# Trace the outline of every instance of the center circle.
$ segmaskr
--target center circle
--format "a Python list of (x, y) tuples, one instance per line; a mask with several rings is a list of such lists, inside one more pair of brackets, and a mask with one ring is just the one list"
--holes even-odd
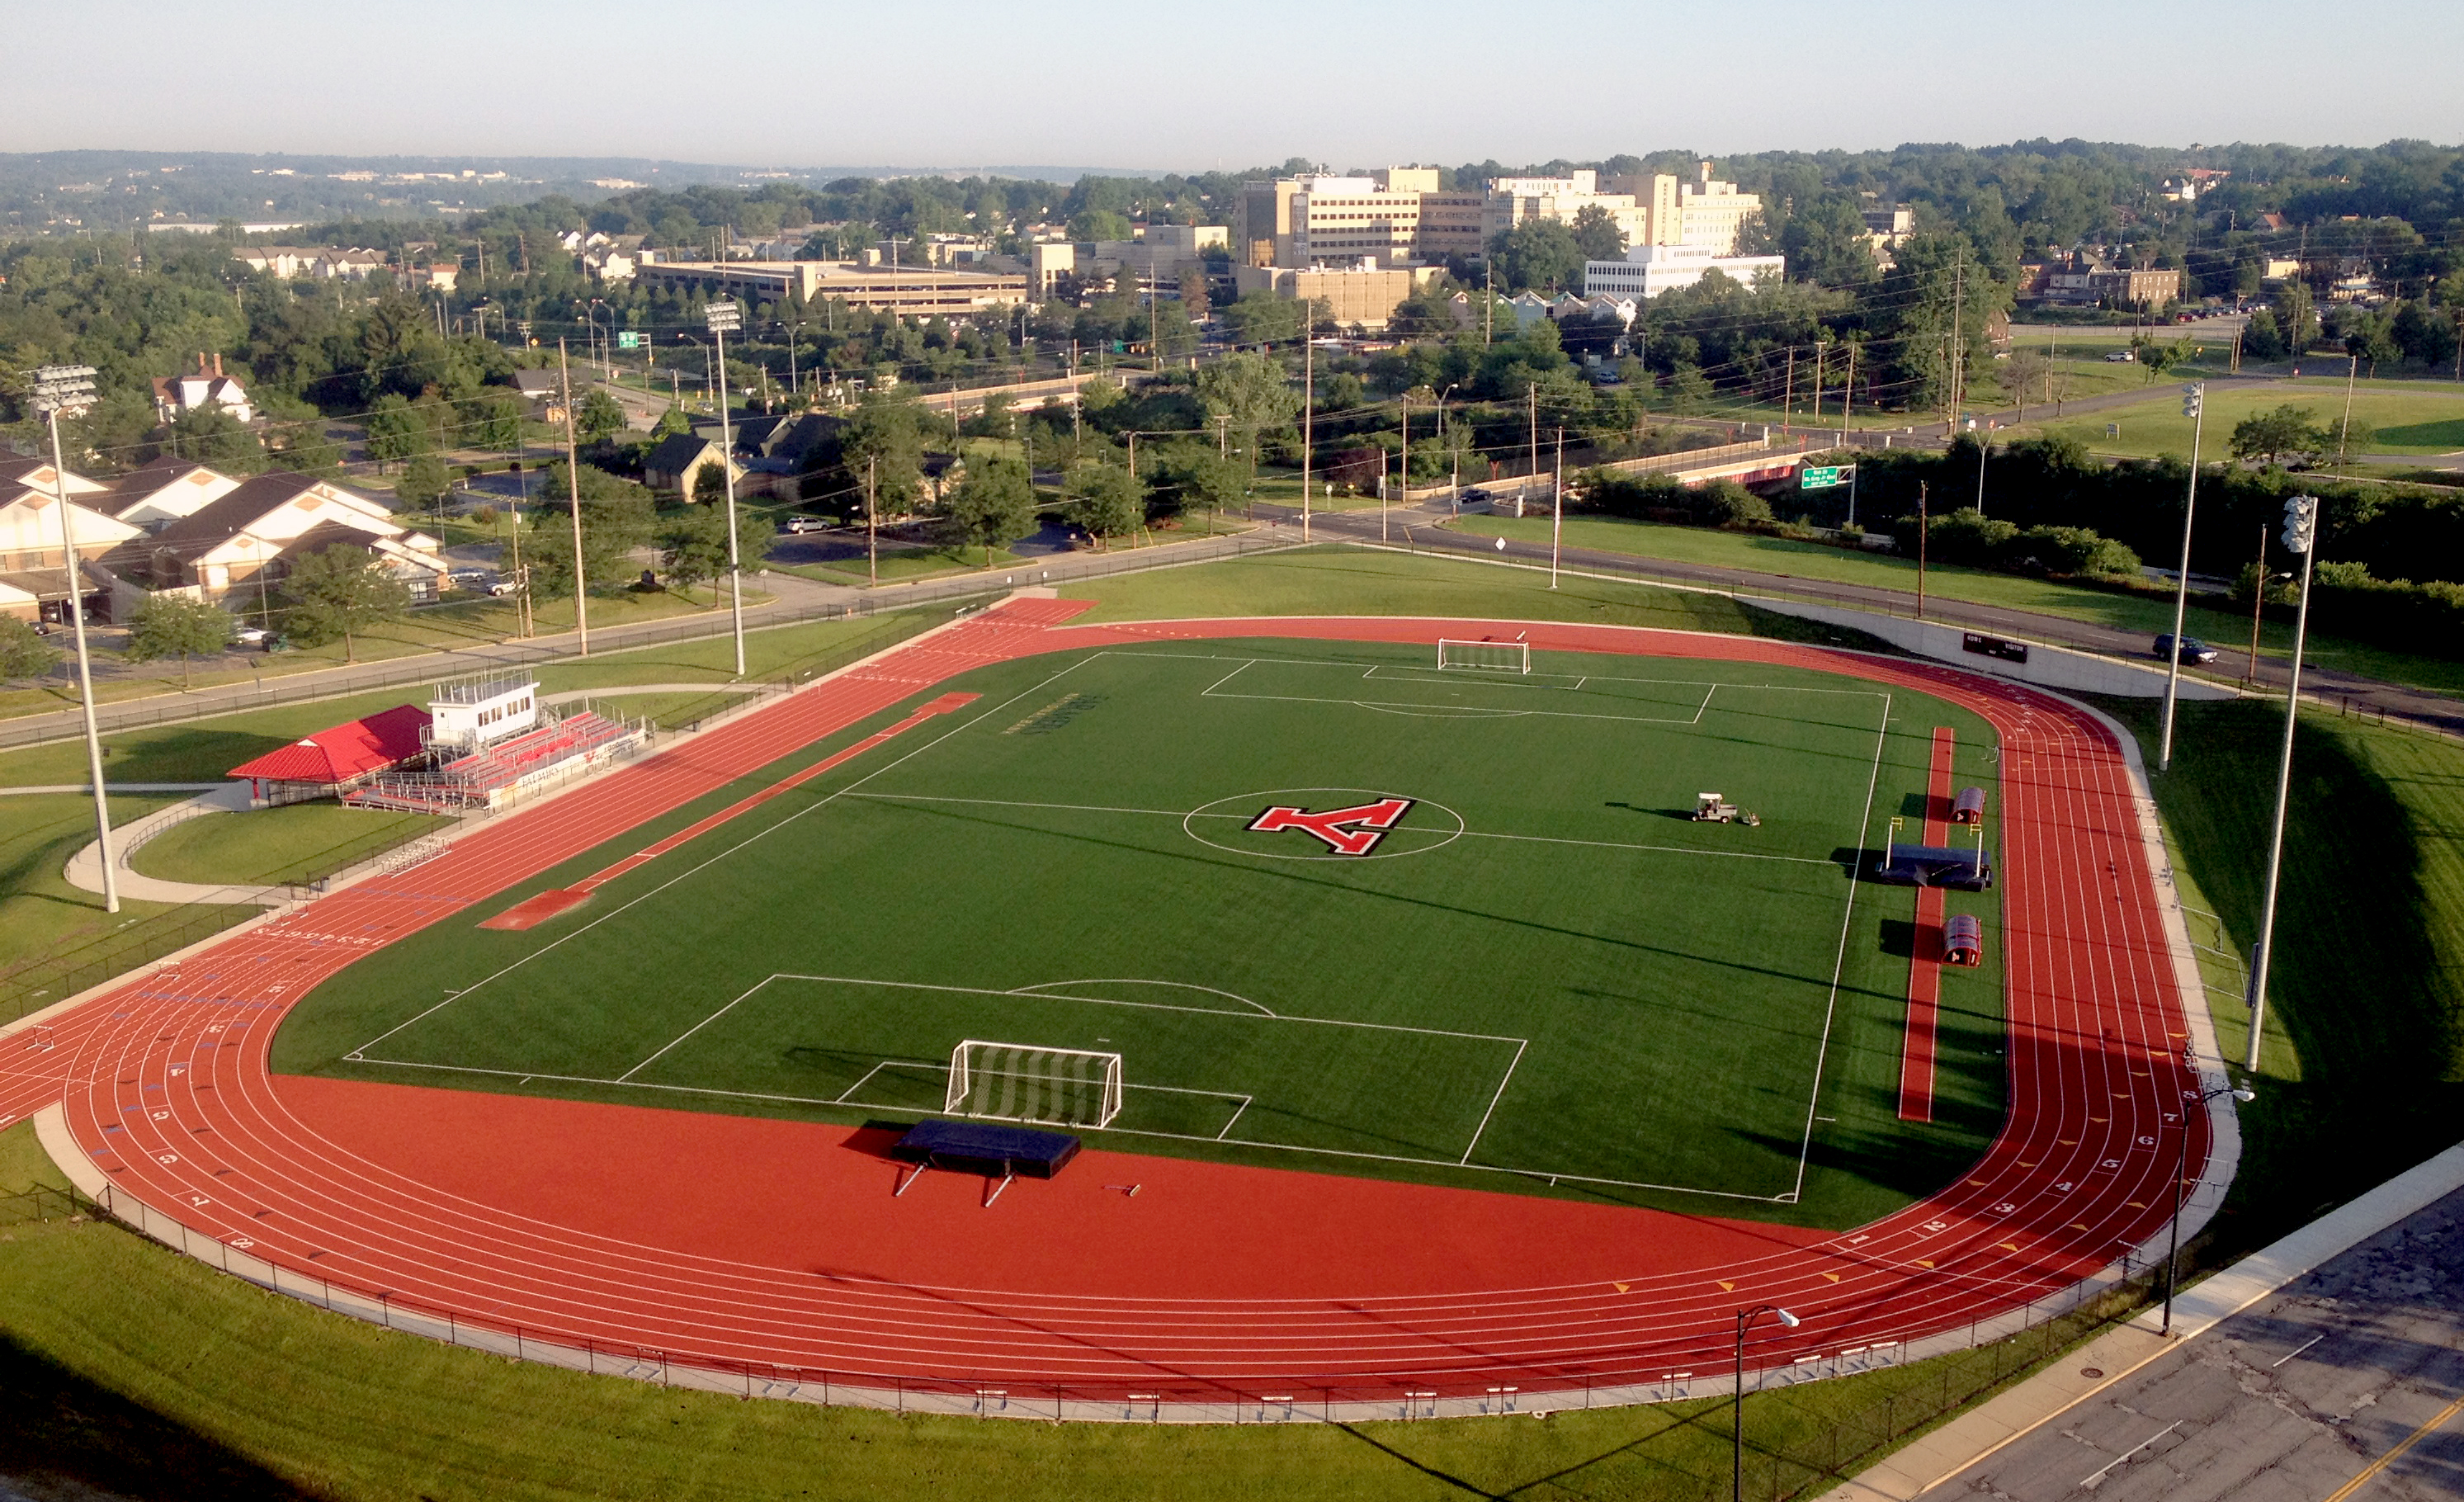
[(1218, 799), (1190, 811), (1183, 818), (1184, 831), (1201, 844), (1242, 855), (1279, 860), (1356, 862), (1421, 853), (1452, 842), (1466, 830), (1462, 815), (1447, 806), (1403, 793), (1357, 787), (1276, 788)]

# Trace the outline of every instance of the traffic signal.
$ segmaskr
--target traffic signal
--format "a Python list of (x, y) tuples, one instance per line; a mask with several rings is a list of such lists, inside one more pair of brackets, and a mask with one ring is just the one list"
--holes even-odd
[(2205, 386), (2201, 384), (2188, 384), (2183, 387), (2183, 416), (2196, 420), (2201, 416)]
[(2285, 523), (2282, 534), (2282, 541), (2287, 550), (2296, 554), (2306, 554), (2311, 548), (2315, 536), (2318, 502), (2316, 497), (2297, 496), (2287, 499), (2284, 508)]

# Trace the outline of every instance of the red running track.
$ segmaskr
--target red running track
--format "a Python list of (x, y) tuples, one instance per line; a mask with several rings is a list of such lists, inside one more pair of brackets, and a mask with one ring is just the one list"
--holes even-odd
[[(1933, 1117), (1946, 894), (1939, 887), (1922, 886), (1915, 892), (1915, 911), (1898, 1114), (1901, 1119), (1929, 1123)], [(1950, 727), (1935, 727), (1932, 737), (1927, 799), (1923, 820), (1922, 843), (1938, 847), (1946, 837), (1951, 800), (1954, 737)]]
[[(1082, 605), (1028, 600), (987, 612), (475, 832), (420, 867), (356, 885), (108, 991), (8, 1044), (0, 1068), (0, 1122), (59, 1100), (73, 1134), (117, 1187), (207, 1236), (312, 1277), (549, 1340), (655, 1350), (682, 1362), (786, 1368), (963, 1391), (981, 1384), (1068, 1383), (1075, 1394), (1200, 1402), (1302, 1386), (1434, 1393), (1653, 1381), (1673, 1371), (1723, 1372), (1739, 1306), (1782, 1302), (1805, 1322), (1757, 1338), (1752, 1359), (1766, 1365), (1941, 1332), (2067, 1288), (2161, 1229), (2180, 1132), (2195, 1164), (2211, 1150), (2206, 1116), (2184, 1110), (2189, 1032), (2122, 753), (2101, 722), (2058, 699), (1945, 668), (1759, 640), (1528, 622), (1291, 618), (1066, 627)], [(1931, 1199), (1851, 1233), (1812, 1233), (1510, 1195), (1091, 1152), (1061, 1182), (1017, 1185), (989, 1212), (969, 1182), (938, 1175), (899, 1202), (873, 1143), (847, 1129), (273, 1075), (270, 1038), (292, 1001), (363, 953), (428, 925), (969, 668), (1022, 655), (1108, 644), (1256, 635), (1411, 643), (1519, 631), (1536, 648), (1792, 665), (1921, 691), (1976, 710), (2001, 737), (2010, 1115), (1998, 1138), (1961, 1181)]]

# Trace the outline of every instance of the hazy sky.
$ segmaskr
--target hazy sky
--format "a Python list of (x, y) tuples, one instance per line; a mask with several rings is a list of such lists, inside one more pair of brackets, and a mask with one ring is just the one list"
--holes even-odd
[(94, 147), (389, 154), (623, 155), (745, 165), (967, 166), (983, 163), (1231, 169), (1304, 156), (1337, 166), (1597, 158), (1621, 151), (1865, 148), (1926, 140), (1986, 144), (2039, 136), (2178, 144), (2241, 140), (2367, 144), (2401, 136), (2464, 138), (2464, 4), (2456, 0), (2145, 0), (2120, 6), (2017, 7), (1923, 0), (1683, 0), (1369, 3), (1107, 4), (672, 0), (423, 0), (395, 6), (256, 0), (217, 7), (105, 0), (0, 0), (12, 65), (0, 103), (0, 150)]

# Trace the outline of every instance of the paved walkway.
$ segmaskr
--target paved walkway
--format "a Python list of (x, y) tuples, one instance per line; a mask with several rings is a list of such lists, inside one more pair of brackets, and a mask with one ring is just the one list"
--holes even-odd
[[(130, 863), (136, 850), (178, 823), (209, 814), (247, 810), (251, 806), (251, 788), (244, 781), (217, 784), (214, 790), (156, 812), (112, 831), (118, 894), (123, 898), (178, 905), (195, 903), (281, 905), (294, 899), (289, 886), (186, 883), (156, 878), (137, 872)], [(104, 889), (99, 841), (84, 846), (69, 859), (62, 874), (70, 884), (87, 892), (99, 893)]]
[(2009, 1502), (2053, 1502), (2109, 1488), (2131, 1498), (2217, 1497), (2318, 1502), (2444, 1411), (2445, 1437), (2423, 1436), (2388, 1470), (2429, 1469), (2433, 1479), (2410, 1491), (2392, 1474), (2375, 1496), (2464, 1495), (2464, 1427), (2451, 1403), (2464, 1384), (2464, 1145), (2451, 1149), (2188, 1291), (2175, 1303), (2172, 1335), (2161, 1335), (2152, 1310), (1914, 1443), (1826, 1496), (1823, 1502), (1885, 1502), (1987, 1495)]
[[(110, 794), (143, 794), (171, 792), (208, 792), (229, 785), (225, 781), (192, 783), (105, 783), (105, 791)], [(0, 786), (0, 796), (46, 794), (87, 794), (92, 784), (79, 783), (68, 784), (38, 784), (16, 786)]]

